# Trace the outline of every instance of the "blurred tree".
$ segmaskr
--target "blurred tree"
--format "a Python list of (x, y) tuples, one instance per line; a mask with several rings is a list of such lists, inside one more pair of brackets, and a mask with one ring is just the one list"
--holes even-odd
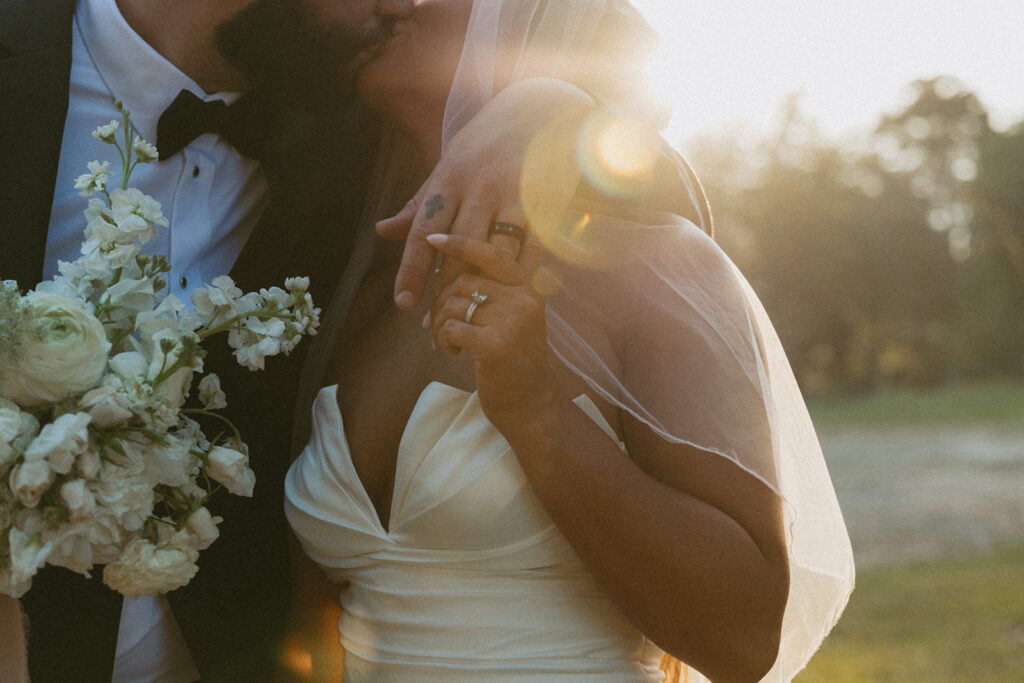
[(912, 84), (912, 101), (903, 112), (882, 118), (868, 150), (849, 151), (824, 143), (793, 97), (785, 106), (777, 133), (766, 141), (707, 139), (695, 141), (690, 151), (707, 184), (716, 216), (718, 239), (745, 272), (775, 322), (802, 386), (809, 392), (860, 391), (896, 383), (930, 383), (970, 375), (1024, 371), (1024, 187), (1024, 125), (1006, 135), (993, 132), (981, 102), (951, 79), (939, 78)]

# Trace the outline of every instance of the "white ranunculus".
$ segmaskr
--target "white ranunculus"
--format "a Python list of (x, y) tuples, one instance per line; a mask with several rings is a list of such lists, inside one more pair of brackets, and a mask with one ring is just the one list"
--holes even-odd
[(142, 538), (133, 539), (126, 547), (119, 558), (105, 567), (103, 574), (104, 584), (129, 597), (166, 593), (187, 584), (198, 570), (196, 563), (198, 551), (186, 542), (176, 541), (176, 537), (156, 545)]
[(203, 550), (209, 547), (219, 536), (218, 524), (223, 521), (221, 517), (213, 517), (206, 507), (201, 507), (190, 515), (186, 522), (186, 528), (196, 537), (198, 550)]
[(43, 427), (38, 435), (29, 445), (25, 452), (25, 462), (45, 459), (53, 470), (60, 474), (66, 474), (70, 472), (78, 456), (88, 448), (88, 426), (92, 417), (87, 413), (66, 413)]
[(253, 472), (248, 466), (248, 456), (237, 450), (221, 446), (215, 446), (209, 451), (206, 467), (207, 474), (216, 481), (224, 485), (232, 494), (252, 497), (255, 483), (255, 476)]
[(31, 292), (24, 298), (32, 320), (19, 328), (13, 351), (0, 357), (0, 394), (23, 406), (36, 406), (55, 402), (93, 387), (99, 380), (106, 366), (110, 345), (102, 325), (80, 301), (45, 292)]
[(54, 479), (55, 475), (49, 464), (44, 460), (35, 460), (24, 462), (14, 467), (11, 471), (9, 479), (9, 486), (23, 506), (31, 508), (35, 507)]

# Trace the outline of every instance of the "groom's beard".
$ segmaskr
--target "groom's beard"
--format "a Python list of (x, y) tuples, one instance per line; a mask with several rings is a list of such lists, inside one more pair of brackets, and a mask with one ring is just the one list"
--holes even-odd
[(225, 58), (243, 73), (252, 91), (258, 91), (274, 99), (307, 109), (321, 110), (347, 104), (355, 98), (353, 63), (358, 54), (386, 40), (391, 34), (391, 21), (380, 20), (370, 29), (326, 26), (302, 0), (257, 0), (217, 27), (216, 34), (217, 47)]

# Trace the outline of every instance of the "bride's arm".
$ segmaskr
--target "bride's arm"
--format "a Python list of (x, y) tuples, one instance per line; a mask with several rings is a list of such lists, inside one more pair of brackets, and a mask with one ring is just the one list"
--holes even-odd
[(23, 620), (19, 601), (4, 594), (0, 594), (0, 650), (0, 680), (14, 683), (27, 682), (28, 678)]
[[(769, 488), (722, 457), (666, 441), (630, 415), (622, 414), (622, 432), (631, 458), (569, 399), (553, 373), (545, 335), (544, 301), (527, 285), (523, 267), (489, 243), (453, 236), (430, 238), (439, 250), (479, 268), (482, 276), (464, 276), (441, 294), (432, 319), (437, 347), (448, 351), (465, 350), (474, 357), (478, 392), (486, 414), (512, 445), (533, 488), (557, 525), (622, 611), (655, 643), (716, 681), (758, 681), (771, 667), (777, 655), (782, 618), (788, 594), (788, 563), (780, 500)], [(489, 295), (467, 324), (463, 322), (470, 292), (477, 290)], [(663, 372), (652, 354), (636, 372)]]

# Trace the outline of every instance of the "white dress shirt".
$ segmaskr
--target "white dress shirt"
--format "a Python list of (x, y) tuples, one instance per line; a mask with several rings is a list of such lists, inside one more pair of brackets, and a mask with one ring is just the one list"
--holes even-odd
[[(217, 93), (209, 95), (138, 36), (121, 15), (114, 0), (79, 0), (75, 14), (69, 106), (64, 131), (45, 254), (44, 278), (56, 275), (58, 260), (71, 261), (78, 257), (85, 225), (83, 211), (88, 203), (74, 188), (74, 182), (92, 160), (111, 161), (111, 171), (120, 171), (116, 149), (95, 139), (90, 133), (98, 126), (121, 117), (114, 107), (115, 97), (125, 103), (137, 132), (155, 145), (158, 117), (183, 88), (205, 100), (222, 99), (231, 103), (240, 93)], [(157, 237), (143, 248), (147, 252), (165, 254), (171, 265), (167, 286), (187, 303), (190, 290), (230, 270), (264, 209), (267, 198), (267, 184), (257, 162), (243, 157), (216, 135), (203, 134), (176, 155), (164, 161), (137, 165), (129, 183), (159, 201), (171, 227), (159, 229)], [(114, 683), (186, 683), (199, 677), (165, 597), (145, 597), (124, 600), (113, 677)], [(119, 175), (113, 176), (110, 184), (119, 183)]]

